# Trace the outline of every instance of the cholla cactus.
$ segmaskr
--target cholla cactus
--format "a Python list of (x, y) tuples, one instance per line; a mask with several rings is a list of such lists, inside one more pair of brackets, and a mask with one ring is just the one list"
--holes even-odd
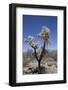
[(38, 44), (34, 42), (34, 37), (32, 36), (28, 36), (28, 38), (24, 41), (28, 43), (29, 43), (31, 47), (35, 49), (39, 48), (39, 45)]
[(48, 28), (49, 27), (43, 26), (41, 32), (37, 35), (39, 36), (44, 40), (48, 40), (49, 39), (49, 35), (50, 29)]
[(24, 42), (28, 42), (30, 44), (33, 42), (34, 38), (33, 36), (28, 36), (28, 38), (24, 40), (26, 41)]
[(38, 49), (39, 47), (40, 46), (36, 43), (31, 43), (31, 47), (35, 49)]
[[(36, 49), (40, 48), (39, 47), (39, 46), (36, 42), (35, 44), (34, 37), (32, 36), (28, 36), (28, 37), (25, 41), (29, 43), (30, 45), (34, 50), (34, 55), (36, 59), (38, 62), (38, 73), (41, 73), (40, 68), (40, 63), (43, 57), (47, 52), (49, 39), (49, 35), (50, 29), (48, 27), (44, 26), (43, 25), (41, 32), (37, 35), (40, 37), (44, 40), (44, 44), (43, 44), (41, 52), (36, 52)], [(47, 48), (44, 47), (47, 46)], [(45, 46), (45, 44), (46, 44), (46, 45)]]

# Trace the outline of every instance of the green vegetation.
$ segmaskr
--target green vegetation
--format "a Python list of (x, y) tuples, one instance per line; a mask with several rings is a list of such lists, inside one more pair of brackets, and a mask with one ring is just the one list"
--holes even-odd
[[(34, 60), (35, 60), (33, 53), (33, 51), (32, 50), (28, 50), (28, 52), (24, 52), (23, 55), (23, 67), (24, 67)], [(49, 57), (54, 58), (52, 59), (57, 60), (57, 50), (48, 50), (48, 53), (46, 57), (46, 53), (44, 57), (44, 58)]]
[(28, 50), (28, 52), (24, 52), (23, 55), (23, 66), (25, 66), (29, 64), (34, 58), (32, 54), (33, 51), (32, 50)]
[(48, 57), (50, 57), (54, 59), (55, 60), (57, 60), (57, 50), (49, 50), (48, 53)]

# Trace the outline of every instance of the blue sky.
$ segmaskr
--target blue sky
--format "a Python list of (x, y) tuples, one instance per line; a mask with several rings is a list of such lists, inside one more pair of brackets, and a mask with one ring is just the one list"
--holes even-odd
[[(35, 37), (36, 42), (38, 42), (41, 46), (43, 43), (43, 41), (37, 36), (38, 34), (41, 30), (42, 26), (46, 26), (50, 28), (50, 40), (49, 49), (57, 49), (57, 16), (39, 16), (29, 15), (25, 15), (21, 18), (23, 18), (23, 23), (24, 27), (23, 30), (24, 34), (23, 32), (24, 36), (24, 40), (26, 38), (30, 35), (34, 37)], [(23, 46), (24, 51), (27, 51), (28, 49), (32, 49), (30, 45), (24, 42), (24, 48)]]

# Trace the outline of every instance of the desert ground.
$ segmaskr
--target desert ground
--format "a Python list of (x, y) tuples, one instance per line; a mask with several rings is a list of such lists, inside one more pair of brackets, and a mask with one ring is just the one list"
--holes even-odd
[[(45, 57), (41, 60), (41, 73), (39, 74), (52, 74), (57, 73), (57, 50), (51, 50), (49, 51), (47, 56), (43, 56)], [(38, 74), (38, 62), (37, 61), (32, 54), (32, 52), (30, 49), (28, 52), (24, 52), (23, 55), (23, 65), (22, 69), (23, 67), (22, 71), (23, 69), (23, 73), (24, 75), (31, 74)]]

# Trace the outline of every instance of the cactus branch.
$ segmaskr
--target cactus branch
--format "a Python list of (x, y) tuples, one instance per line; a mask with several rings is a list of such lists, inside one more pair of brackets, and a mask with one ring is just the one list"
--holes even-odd
[(34, 55), (37, 61), (38, 61), (38, 58), (37, 53), (35, 48), (34, 51)]
[(43, 57), (45, 50), (45, 40), (43, 46), (42, 51), (40, 57), (39, 61), (40, 60), (41, 61)]

